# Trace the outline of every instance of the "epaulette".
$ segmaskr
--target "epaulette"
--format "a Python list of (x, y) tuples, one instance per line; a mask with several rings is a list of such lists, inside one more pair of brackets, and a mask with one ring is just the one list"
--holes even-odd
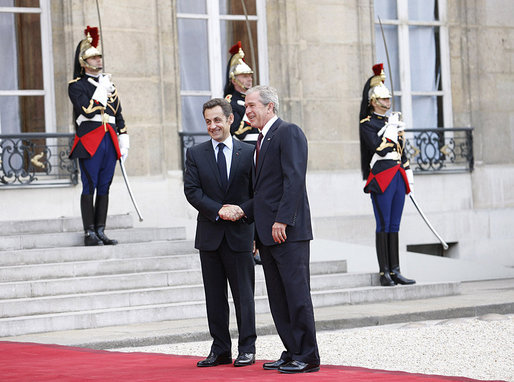
[(228, 94), (225, 98), (225, 100), (228, 100), (226, 101), (231, 102), (232, 96), (232, 94)]
[(370, 121), (371, 117), (372, 116), (367, 116), (367, 117), (361, 120), (360, 123), (364, 123), (365, 122)]
[(68, 82), (68, 84), (70, 84), (78, 81), (82, 78), (80, 77), (78, 77)]

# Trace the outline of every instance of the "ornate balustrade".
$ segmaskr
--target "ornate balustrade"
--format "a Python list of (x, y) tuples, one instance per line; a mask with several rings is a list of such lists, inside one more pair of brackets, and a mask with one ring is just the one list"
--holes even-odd
[[(474, 165), (472, 128), (444, 128), (422, 129), (407, 129), (405, 133), (407, 139), (405, 149), (410, 161), (411, 167), (416, 174), (427, 174), (457, 172), (472, 172)], [(185, 158), (185, 152), (188, 148), (205, 141), (210, 138), (207, 133), (192, 133), (180, 132), (181, 141), (182, 167), (184, 170)]]
[(73, 143), (74, 134), (70, 133), (21, 133), (15, 134), (0, 135), (0, 189), (6, 187), (72, 186), (78, 184), (78, 165), (76, 160), (70, 160), (68, 156)]

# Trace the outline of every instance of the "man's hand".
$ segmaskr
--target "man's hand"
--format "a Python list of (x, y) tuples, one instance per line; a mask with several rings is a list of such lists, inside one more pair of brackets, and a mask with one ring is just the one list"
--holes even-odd
[(122, 158), (121, 158), (124, 163), (127, 157), (130, 146), (130, 144), (129, 135), (125, 133), (126, 134), (122, 134), (118, 135), (118, 142)]
[(272, 227), (272, 236), (275, 242), (280, 244), (281, 243), (285, 242), (287, 238), (286, 231), (287, 224), (276, 222), (275, 222)]
[(242, 218), (245, 214), (244, 212), (239, 206), (235, 205), (227, 205), (229, 204), (221, 206), (223, 207), (217, 212), (221, 219), (225, 220), (236, 221)]

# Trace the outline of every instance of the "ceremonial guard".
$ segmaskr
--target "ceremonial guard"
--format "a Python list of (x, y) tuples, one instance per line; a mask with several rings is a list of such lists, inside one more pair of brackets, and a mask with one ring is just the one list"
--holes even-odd
[[(76, 49), (74, 65), (74, 80), (70, 81), (68, 89), (69, 97), (73, 105), (73, 115), (76, 131), (74, 142), (69, 157), (73, 159), (78, 158), (81, 173), (82, 191), (80, 203), (82, 219), (85, 232), (84, 245), (89, 246), (118, 244), (116, 240), (109, 239), (104, 232), (108, 210), (109, 190), (113, 177), (117, 160), (121, 158), (125, 161), (129, 147), (129, 139), (122, 114), (122, 109), (117, 94), (117, 90), (111, 81), (111, 75), (102, 73), (103, 66), (102, 53), (97, 49), (99, 38), (98, 29), (89, 27), (84, 31), (86, 36), (78, 45)], [(96, 202), (92, 202), (96, 190)]]
[(360, 115), (360, 131), (361, 165), (363, 177), (366, 182), (363, 192), (370, 193), (376, 222), (376, 249), (380, 272), (380, 282), (382, 286), (393, 286), (397, 284), (415, 284), (414, 280), (407, 279), (400, 273), (399, 260), (399, 240), (398, 233), (406, 194), (410, 193), (413, 185), (413, 176), (404, 149), (405, 142), (404, 135), (404, 124), (401, 120), (401, 112), (392, 112), (389, 118), (384, 114), (391, 108), (391, 94), (389, 90), (384, 84), (385, 77), (382, 64), (378, 64), (373, 67), (374, 75), (366, 82), (363, 92)]
[(227, 66), (227, 73), (226, 82), (224, 90), (224, 97), (231, 104), (234, 115), (234, 119), (230, 131), (233, 136), (242, 141), (255, 145), (257, 141), (259, 132), (257, 128), (252, 128), (245, 114), (245, 93), (253, 84), (253, 79), (252, 77), (253, 71), (244, 61), (244, 53), (241, 47), (240, 41), (230, 49), (231, 57)]

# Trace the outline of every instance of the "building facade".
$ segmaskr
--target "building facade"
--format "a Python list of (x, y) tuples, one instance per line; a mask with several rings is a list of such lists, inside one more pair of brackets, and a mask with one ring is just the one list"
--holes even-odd
[[(184, 224), (193, 228), (195, 215), (182, 194), (182, 135), (205, 131), (200, 106), (211, 97), (222, 96), (229, 46), (241, 39), (248, 63), (256, 70), (255, 82), (276, 87), (281, 99), (279, 116), (301, 126), (309, 141), (308, 184), (316, 238), (372, 245), (374, 222), (369, 197), (362, 192), (358, 129), (362, 89), (375, 62), (384, 62), (387, 68), (382, 28), (387, 41), (396, 107), (403, 112), (408, 128), (472, 128), (472, 170), (446, 171), (416, 171), (415, 196), (441, 235), (452, 245), (446, 256), (492, 261), (512, 266), (514, 261), (508, 250), (514, 245), (510, 227), (514, 220), (514, 128), (513, 88), (514, 82), (514, 3), (509, 0), (321, 0), (314, 2), (306, 0), (181, 0), (127, 1), (13, 0), (0, 2), (2, 51), (10, 52), (1, 59), (4, 77), (0, 82), (0, 135), (26, 132), (73, 133), (72, 111), (66, 88), (71, 79), (75, 49), (87, 25), (98, 26), (101, 19), (105, 71), (112, 74), (120, 96), (132, 144), (126, 164), (133, 190), (148, 227)], [(79, 216), (79, 186), (26, 187), (9, 185), (0, 187), (1, 220)], [(438, 242), (407, 200), (400, 238), (403, 248), (424, 248), (433, 253)], [(133, 213), (133, 208), (118, 170), (112, 185), (110, 213)]]

